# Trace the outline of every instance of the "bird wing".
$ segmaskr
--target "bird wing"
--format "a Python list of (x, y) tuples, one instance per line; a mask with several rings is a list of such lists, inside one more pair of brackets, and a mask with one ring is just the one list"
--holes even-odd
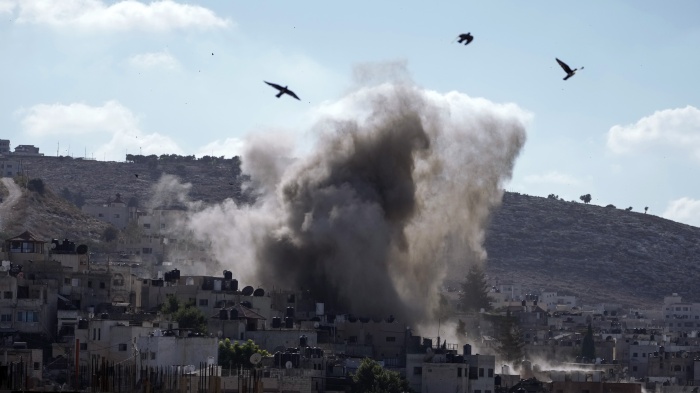
[(297, 100), (301, 100), (300, 99), (293, 91), (289, 90), (287, 90), (287, 93), (291, 96), (297, 99)]
[(285, 89), (281, 86), (277, 84), (264, 81), (267, 84), (273, 87), (278, 90), (283, 90)]
[(570, 73), (572, 72), (571, 68), (565, 63), (557, 58), (556, 59), (556, 60), (560, 66), (564, 69), (565, 72)]

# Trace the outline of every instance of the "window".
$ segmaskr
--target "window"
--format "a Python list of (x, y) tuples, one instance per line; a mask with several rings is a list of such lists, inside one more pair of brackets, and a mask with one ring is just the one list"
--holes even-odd
[(632, 369), (632, 371), (637, 371), (638, 369), (638, 367), (637, 366), (633, 366)]
[(20, 322), (38, 322), (38, 313), (34, 311), (18, 311), (17, 316), (17, 321)]
[(488, 369), (488, 377), (490, 378), (494, 377), (494, 370), (492, 369)]
[(4, 291), (3, 294), (3, 298), (6, 299), (12, 299), (13, 297), (13, 292), (11, 291)]
[(116, 213), (114, 214), (114, 218), (120, 218), (120, 214)]
[(88, 281), (87, 283), (87, 287), (90, 288), (92, 288), (92, 281)]
[(682, 370), (680, 365), (675, 365), (674, 367), (674, 371), (677, 372), (683, 371)]
[(147, 229), (150, 229), (151, 225), (150, 227), (150, 224), (143, 224), (143, 227)]
[(126, 351), (127, 349), (127, 344), (123, 343), (121, 344), (119, 344), (119, 351)]
[(98, 217), (103, 217), (103, 214), (102, 213), (98, 213)]
[(392, 337), (386, 337), (386, 342), (394, 342), (396, 341), (396, 337), (390, 336)]
[(142, 250), (143, 254), (151, 254), (152, 252), (152, 248), (143, 248)]
[(72, 280), (68, 277), (64, 278), (64, 284), (66, 285), (70, 285), (71, 281)]
[(642, 353), (642, 357), (646, 357), (647, 354), (646, 353)]
[(484, 377), (484, 368), (479, 368), (478, 372), (479, 377)]
[(39, 370), (40, 368), (40, 362), (33, 362), (33, 369), (35, 370)]
[(150, 354), (151, 360), (155, 360), (156, 358), (156, 354), (155, 352), (151, 352)]
[(105, 282), (100, 282), (100, 286), (99, 284), (100, 289), (105, 289)]
[(87, 343), (80, 343), (80, 350), (85, 351), (87, 350)]
[(638, 353), (634, 352), (636, 353), (633, 353), (633, 357), (636, 357), (634, 358), (638, 357)]
[(12, 322), (12, 315), (10, 314), (4, 314), (0, 315), (0, 322)]
[(414, 367), (413, 370), (413, 375), (421, 375), (422, 373), (422, 367)]
[(143, 360), (147, 360), (148, 358), (148, 353), (146, 352), (142, 352), (141, 355), (141, 359)]
[(457, 369), (457, 377), (460, 378), (462, 377), (462, 368), (460, 367), (458, 368)]
[(208, 306), (208, 299), (199, 299), (199, 306)]

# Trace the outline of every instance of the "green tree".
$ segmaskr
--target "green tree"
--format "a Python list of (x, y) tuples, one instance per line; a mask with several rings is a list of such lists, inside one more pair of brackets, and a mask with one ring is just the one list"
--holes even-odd
[(587, 194), (580, 196), (580, 198), (584, 203), (588, 204), (592, 199), (591, 195), (590, 194)]
[(465, 281), (462, 285), (463, 292), (460, 296), (460, 302), (461, 306), (464, 311), (478, 311), (481, 309), (490, 310), (491, 308), (490, 302), (491, 300), (487, 293), (489, 289), (484, 272), (479, 265), (473, 265), (468, 272)]
[(44, 195), (45, 191), (45, 186), (43, 180), (38, 178), (36, 178), (28, 181), (27, 185), (27, 189), (31, 191), (36, 192), (41, 195)]
[(352, 391), (356, 393), (396, 393), (411, 392), (408, 382), (404, 379), (396, 372), (384, 369), (377, 361), (368, 358), (364, 358), (353, 377), (353, 384)]
[(500, 316), (496, 319), (498, 339), (497, 351), (506, 362), (517, 362), (523, 360), (524, 356), (524, 342), (522, 332), (520, 329), (516, 318), (511, 316), (509, 312), (506, 316)]
[(467, 332), (466, 331), (466, 326), (465, 322), (462, 319), (458, 319), (457, 328), (456, 326), (456, 331), (455, 331), (458, 338), (459, 339), (466, 339)]
[(581, 355), (582, 357), (590, 360), (595, 359), (596, 356), (595, 351), (595, 347), (592, 327), (589, 322), (586, 335), (583, 337), (581, 349)]
[(250, 357), (255, 353), (259, 353), (261, 356), (266, 357), (271, 356), (266, 350), (262, 349), (251, 340), (247, 340), (245, 343), (241, 344), (237, 341), (232, 342), (228, 337), (224, 340), (219, 341), (218, 354), (219, 362), (218, 364), (223, 367), (228, 367), (235, 368), (239, 366), (248, 367), (254, 366), (250, 362)]
[(177, 321), (180, 328), (187, 329), (191, 329), (197, 333), (202, 333), (206, 332), (207, 326), (207, 320), (202, 311), (197, 308), (194, 303), (184, 303), (178, 300), (176, 296), (172, 295), (168, 295), (165, 303), (161, 307), (161, 312), (169, 317), (173, 320)]

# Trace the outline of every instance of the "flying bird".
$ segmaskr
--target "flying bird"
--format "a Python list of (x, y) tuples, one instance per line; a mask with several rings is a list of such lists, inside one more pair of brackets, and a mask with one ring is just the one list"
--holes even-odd
[(465, 34), (461, 34), (457, 37), (458, 39), (458, 43), (462, 43), (465, 42), (465, 46), (472, 42), (474, 38), (471, 34), (470, 32), (469, 32)]
[[(580, 69), (573, 69), (573, 70), (565, 63), (559, 59), (555, 58), (558, 63), (567, 74), (567, 76), (562, 80), (566, 80), (575, 75), (576, 71)], [(584, 70), (584, 67), (581, 67), (580, 70)]]
[(264, 81), (267, 84), (278, 90), (280, 92), (275, 97), (280, 98), (283, 94), (287, 94), (293, 97), (298, 100), (300, 100), (300, 99), (294, 92), (290, 90), (285, 86), (283, 87), (277, 84)]
[(139, 175), (137, 174), (135, 174), (135, 176), (137, 179)]

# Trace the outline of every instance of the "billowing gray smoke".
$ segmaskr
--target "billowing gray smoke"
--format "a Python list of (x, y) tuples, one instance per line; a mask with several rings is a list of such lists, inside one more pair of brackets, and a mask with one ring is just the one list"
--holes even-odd
[(331, 309), (347, 311), (359, 316), (385, 317), (391, 314), (410, 322), (427, 318), (435, 304), (437, 291), (449, 267), (463, 278), (462, 266), (483, 261), (485, 253), (482, 247), (485, 225), (490, 209), (501, 201), (503, 181), (510, 178), (514, 162), (525, 140), (524, 123), (529, 116), (514, 105), (499, 105), (453, 92), (444, 95), (423, 90), (404, 81), (358, 88), (339, 102), (323, 106), (315, 129), (318, 133), (318, 142), (309, 155), (290, 161), (292, 143), (276, 135), (259, 135), (248, 140), (248, 149), (242, 159), (244, 172), (251, 174), (254, 187), (262, 193), (256, 206), (239, 208), (231, 201), (201, 210), (190, 217), (189, 226), (200, 238), (211, 240), (217, 260), (226, 268), (255, 283), (271, 287), (307, 290)]

